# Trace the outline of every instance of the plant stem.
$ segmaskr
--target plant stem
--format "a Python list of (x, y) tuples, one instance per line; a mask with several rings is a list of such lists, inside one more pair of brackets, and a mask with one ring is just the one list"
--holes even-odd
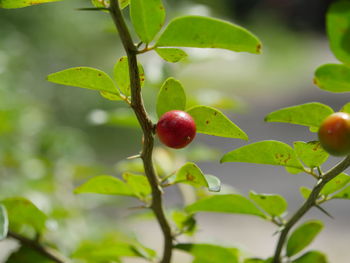
[(119, 5), (118, 0), (111, 0), (110, 5), (110, 13), (116, 26), (128, 58), (130, 78), (131, 94), (131, 106), (139, 122), (143, 132), (143, 139), (144, 139), (142, 151), (140, 155), (143, 161), (144, 168), (146, 177), (147, 177), (152, 189), (152, 201), (151, 208), (155, 215), (163, 233), (164, 239), (163, 257), (160, 263), (170, 263), (172, 255), (173, 239), (171, 228), (169, 223), (166, 218), (165, 213), (163, 208), (162, 189), (160, 185), (159, 179), (154, 168), (152, 156), (154, 144), (154, 126), (145, 109), (141, 93), (141, 87), (137, 61), (137, 55), (138, 51), (132, 40), (130, 33), (123, 18)]
[(56, 255), (58, 254), (54, 251), (41, 245), (37, 241), (29, 239), (23, 236), (11, 231), (8, 232), (8, 237), (10, 237), (17, 240), (21, 243), (22, 246), (25, 246), (30, 248), (36, 251), (47, 258), (57, 263), (66, 263), (67, 261), (63, 259), (62, 260), (62, 256)]
[(272, 263), (281, 263), (281, 259), (280, 256), (287, 237), (290, 230), (301, 218), (305, 214), (315, 205), (321, 191), (326, 184), (331, 180), (341, 173), (350, 166), (350, 154), (342, 161), (325, 173), (322, 177), (317, 183), (310, 194), (308, 198), (303, 204), (289, 220), (285, 225), (279, 237), (274, 256)]

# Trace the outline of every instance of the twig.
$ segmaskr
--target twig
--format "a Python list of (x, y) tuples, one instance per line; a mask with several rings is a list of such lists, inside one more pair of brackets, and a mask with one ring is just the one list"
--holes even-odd
[(62, 260), (62, 256), (57, 254), (58, 253), (49, 248), (43, 246), (36, 241), (34, 240), (29, 239), (23, 236), (11, 231), (8, 232), (8, 237), (10, 237), (17, 240), (21, 243), (22, 246), (25, 246), (30, 248), (36, 251), (47, 258), (57, 263), (67, 263), (67, 261), (63, 259)]
[(155, 215), (163, 233), (164, 239), (163, 257), (162, 258), (161, 263), (170, 263), (172, 255), (173, 240), (172, 233), (169, 223), (166, 218), (163, 208), (162, 190), (157, 176), (154, 167), (152, 158), (154, 142), (153, 128), (154, 126), (146, 111), (142, 100), (140, 79), (137, 62), (137, 48), (134, 44), (121, 12), (119, 5), (117, 0), (111, 0), (110, 5), (110, 13), (117, 28), (124, 48), (128, 57), (130, 77), (131, 91), (131, 106), (135, 113), (142, 129), (144, 137), (144, 141), (141, 156), (144, 166), (145, 174), (148, 179), (152, 189), (152, 201), (151, 208)]
[(307, 200), (303, 204), (290, 219), (285, 225), (279, 237), (274, 256), (272, 263), (281, 263), (281, 259), (280, 256), (285, 242), (289, 232), (294, 225), (300, 220), (302, 216), (308, 212), (312, 207), (316, 205), (316, 202), (319, 196), (319, 194), (325, 185), (331, 180), (341, 173), (350, 166), (350, 154), (342, 161), (335, 166), (323, 175), (321, 179), (317, 183), (310, 194)]

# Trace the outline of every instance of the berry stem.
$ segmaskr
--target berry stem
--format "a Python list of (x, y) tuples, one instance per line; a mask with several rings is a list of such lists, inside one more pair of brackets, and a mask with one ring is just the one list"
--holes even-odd
[(283, 229), (280, 234), (273, 259), (272, 263), (281, 263), (281, 253), (285, 243), (287, 237), (290, 230), (312, 207), (317, 205), (317, 201), (319, 194), (323, 188), (327, 183), (345, 170), (350, 166), (350, 154), (346, 158), (324, 174), (321, 179), (319, 179), (308, 198), (303, 204), (288, 221), (285, 225)]
[(137, 56), (138, 52), (137, 48), (134, 44), (121, 12), (119, 5), (118, 0), (111, 0), (110, 5), (110, 13), (118, 31), (124, 48), (128, 57), (131, 89), (131, 106), (139, 122), (143, 132), (144, 141), (141, 153), (140, 155), (142, 159), (146, 177), (147, 177), (152, 189), (152, 202), (151, 207), (156, 217), (162, 231), (164, 238), (163, 256), (160, 262), (163, 263), (170, 263), (172, 255), (173, 237), (170, 225), (166, 218), (163, 206), (162, 189), (160, 185), (159, 179), (154, 168), (152, 157), (154, 144), (154, 125), (148, 115), (144, 106), (141, 91), (141, 87), (138, 67), (137, 64)]

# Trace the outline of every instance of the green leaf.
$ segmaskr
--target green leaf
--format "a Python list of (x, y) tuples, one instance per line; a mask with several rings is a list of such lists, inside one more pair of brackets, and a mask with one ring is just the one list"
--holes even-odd
[(20, 249), (10, 255), (10, 256), (6, 261), (6, 263), (52, 263), (56, 263), (56, 261), (51, 260), (29, 247), (23, 246)]
[(252, 191), (251, 190), (249, 197), (259, 206), (265, 211), (272, 216), (279, 216), (281, 215), (287, 210), (288, 204), (287, 202), (282, 196), (273, 194), (258, 194)]
[(151, 188), (148, 180), (145, 175), (140, 175), (127, 172), (122, 175), (124, 180), (126, 181), (126, 183), (134, 194), (142, 200), (148, 200), (148, 198), (151, 193)]
[(8, 230), (8, 226), (9, 222), (8, 221), (8, 217), (6, 208), (2, 205), (0, 205), (0, 241), (6, 238), (7, 236)]
[(303, 169), (302, 165), (298, 159), (294, 150), (288, 145), (284, 143), (277, 141), (262, 141), (247, 145), (227, 153), (221, 158), (221, 163), (226, 162), (242, 162), (263, 164), (276, 165), (298, 168)]
[(175, 249), (181, 250), (189, 253), (194, 256), (195, 260), (194, 262), (213, 263), (218, 263), (216, 262), (225, 263), (239, 263), (239, 257), (238, 255), (239, 251), (235, 248), (230, 248), (209, 244), (200, 244), (184, 243), (175, 245)]
[(178, 62), (182, 60), (188, 56), (186, 52), (180, 49), (176, 48), (156, 48), (155, 50), (160, 57), (169, 62), (174, 63)]
[(100, 175), (102, 176), (97, 176), (92, 178), (86, 182), (75, 189), (74, 192), (75, 194), (88, 193), (92, 193), (110, 195), (117, 195), (136, 196), (127, 184), (121, 180), (112, 176), (104, 175)]
[(30, 0), (0, 0), (0, 8), (12, 9), (17, 8), (21, 8), (39, 4), (47, 3), (59, 1), (61, 0), (34, 0), (36, 1)]
[(328, 11), (326, 16), (326, 20), (327, 32), (330, 43), (331, 50), (337, 58), (339, 60), (346, 64), (350, 64), (350, 3), (346, 1), (339, 1), (332, 4)]
[(326, 64), (317, 68), (315, 74), (314, 79), (314, 83), (321, 89), (331, 92), (350, 92), (350, 67), (340, 64)]
[(141, 40), (145, 43), (150, 43), (163, 26), (165, 18), (165, 10), (161, 0), (130, 0), (130, 14), (133, 25), (137, 34)]
[(196, 106), (186, 110), (191, 115), (195, 122), (196, 126), (197, 132), (210, 135), (231, 138), (236, 138), (246, 140), (248, 140), (248, 137), (244, 131), (243, 131), (222, 113), (218, 110), (214, 108), (205, 106)]
[(248, 258), (250, 259), (246, 259), (245, 258), (244, 263), (265, 263), (265, 260), (257, 258)]
[(300, 186), (300, 190), (299, 188), (300, 193), (304, 199), (308, 199), (312, 191), (312, 190), (306, 187), (302, 186), (301, 188)]
[(197, 165), (193, 163), (189, 162), (188, 162), (177, 171), (175, 175), (174, 175), (169, 178), (167, 183), (169, 184), (184, 183), (192, 185), (192, 186), (201, 187), (201, 186), (206, 187), (211, 191), (215, 192), (219, 192), (221, 188), (220, 180), (214, 176), (210, 175), (204, 175), (203, 173)]
[(148, 259), (153, 259), (155, 256), (155, 252), (152, 250), (147, 248), (142, 245), (137, 241), (124, 236), (118, 236), (118, 233), (112, 233), (116, 235), (109, 235), (105, 237), (101, 240), (95, 241), (83, 241), (79, 246), (77, 250), (73, 253), (72, 257), (78, 259), (83, 259), (88, 261), (90, 263), (120, 262), (120, 257), (136, 257)]
[(185, 110), (186, 104), (186, 95), (184, 90), (183, 87), (179, 81), (173, 78), (168, 78), (164, 83), (161, 88), (158, 94), (156, 106), (158, 117), (160, 117), (165, 113), (172, 110)]
[(47, 218), (45, 214), (40, 210), (30, 201), (26, 199), (19, 197), (3, 199), (0, 203), (4, 205), (6, 209), (8, 214), (9, 226), (10, 229), (17, 232), (21, 232), (22, 226), (30, 226), (34, 228), (38, 232), (42, 232), (45, 228)]
[(61, 71), (51, 74), (46, 79), (51, 82), (64, 85), (77, 87), (89, 89), (106, 92), (109, 92), (118, 96), (120, 96), (119, 91), (115, 86), (112, 79), (104, 72), (97, 69), (86, 67), (75, 67), (77, 68), (72, 68)]
[(298, 258), (292, 261), (292, 263), (328, 263), (328, 260), (326, 256), (322, 253), (318, 251), (311, 251), (307, 252)]
[(346, 104), (342, 107), (341, 111), (345, 112), (350, 114), (350, 102)]
[(313, 103), (308, 103), (300, 105), (284, 108), (280, 109), (269, 114), (265, 117), (265, 121), (270, 122), (282, 122), (295, 124), (307, 126), (313, 128), (318, 128), (324, 119), (328, 116), (334, 112), (329, 106), (315, 102), (311, 102)]
[(184, 16), (172, 20), (161, 35), (156, 44), (157, 47), (186, 47), (209, 48), (217, 48), (240, 52), (248, 52), (258, 54), (261, 52), (261, 43), (259, 39), (247, 30), (241, 27), (225, 21), (206, 17), (196, 16)]
[(196, 221), (193, 215), (194, 214), (189, 214), (183, 211), (174, 211), (172, 214), (172, 218), (175, 223), (177, 228), (183, 233), (190, 235), (191, 235), (195, 232), (196, 228)]
[(350, 199), (350, 186), (347, 186), (346, 188), (336, 194), (332, 196), (332, 199)]
[(347, 185), (350, 181), (350, 176), (344, 173), (341, 173), (333, 179), (327, 183), (321, 191), (320, 193), (321, 195), (325, 195), (327, 196), (341, 189)]
[(326, 151), (324, 151), (320, 144), (320, 142), (316, 141), (312, 141), (307, 143), (300, 141), (296, 142), (294, 142), (294, 148), (297, 155), (302, 162), (306, 165), (311, 168), (317, 167), (321, 165), (328, 159), (329, 155)]
[(309, 245), (319, 233), (323, 228), (323, 223), (320, 221), (316, 220), (314, 221), (309, 221), (303, 224), (296, 229), (291, 235), (288, 240), (286, 249), (287, 253), (287, 256), (290, 257), (296, 254), (301, 251)]
[[(122, 93), (126, 96), (130, 96), (131, 94), (130, 82), (129, 65), (128, 60), (126, 56), (122, 56), (117, 62), (114, 67), (114, 78), (116, 82)], [(139, 62), (138, 67), (139, 73), (141, 86), (143, 86), (144, 85), (145, 77), (143, 68), (141, 64)]]
[[(96, 7), (108, 7), (110, 2), (109, 0), (101, 1), (103, 0), (92, 0), (93, 5)], [(131, 0), (119, 0), (119, 5), (121, 9), (123, 9), (129, 5), (130, 1)], [(107, 2), (107, 5), (102, 4), (105, 2)]]
[(267, 218), (251, 201), (244, 197), (240, 195), (236, 194), (230, 194), (226, 195), (216, 195), (201, 199), (194, 203), (186, 207), (186, 211), (191, 213), (204, 212), (210, 212), (231, 213), (244, 214), (255, 215), (263, 218)]

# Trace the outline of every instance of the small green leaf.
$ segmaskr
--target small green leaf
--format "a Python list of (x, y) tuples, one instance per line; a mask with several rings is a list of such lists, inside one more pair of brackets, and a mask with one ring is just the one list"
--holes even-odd
[(30, 201), (26, 199), (19, 197), (14, 198), (3, 199), (0, 203), (4, 205), (8, 213), (9, 227), (11, 230), (21, 232), (22, 226), (30, 226), (34, 228), (38, 232), (42, 232), (45, 228), (47, 217), (44, 213), (40, 210)]
[(314, 82), (319, 88), (331, 92), (350, 92), (350, 67), (340, 64), (326, 64), (317, 68), (315, 73)]
[(312, 190), (306, 187), (302, 186), (301, 186), (299, 190), (300, 192), (300, 193), (304, 199), (308, 199), (312, 191)]
[(346, 1), (339, 1), (333, 3), (329, 9), (326, 16), (326, 20), (327, 32), (330, 43), (331, 50), (337, 58), (341, 61), (346, 64), (350, 64), (350, 3)]
[(156, 48), (155, 50), (160, 57), (169, 62), (174, 63), (178, 62), (182, 60), (188, 56), (186, 52), (180, 49), (176, 48)]
[(247, 30), (241, 27), (225, 21), (206, 17), (196, 16), (184, 16), (172, 20), (161, 35), (156, 44), (157, 47), (186, 47), (209, 48), (219, 48), (239, 52), (248, 52), (258, 54), (261, 52), (261, 43), (259, 39)]
[(127, 172), (122, 175), (124, 180), (126, 181), (126, 183), (134, 194), (142, 200), (148, 200), (148, 198), (151, 193), (151, 188), (148, 180), (145, 175), (140, 175)]
[[(92, 0), (93, 5), (96, 7), (108, 7), (110, 3), (110, 1), (108, 0)], [(121, 9), (123, 9), (129, 5), (130, 0), (119, 0), (119, 5)], [(106, 5), (103, 3), (107, 3)]]
[(200, 187), (206, 187), (211, 191), (217, 192), (221, 190), (220, 180), (214, 176), (210, 175), (204, 175), (203, 173), (197, 165), (193, 163), (189, 162), (188, 162), (177, 171), (175, 175), (169, 178), (167, 183), (169, 184), (184, 183), (189, 184), (193, 186)]
[[(128, 60), (126, 56), (122, 56), (117, 62), (114, 67), (114, 78), (121, 91), (125, 96), (129, 96), (131, 95), (130, 82), (129, 65)], [(141, 86), (143, 86), (144, 85), (145, 77), (143, 68), (141, 64), (138, 64), (138, 68), (139, 72)]]
[(288, 173), (293, 174), (298, 174), (304, 172), (304, 170), (299, 168), (290, 167), (286, 166), (288, 167), (285, 167), (285, 169)]
[(300, 105), (284, 108), (278, 110), (269, 114), (265, 118), (265, 122), (282, 122), (295, 124), (307, 126), (313, 128), (318, 128), (324, 119), (328, 116), (334, 112), (329, 106), (315, 102), (311, 102), (313, 103), (308, 103)]
[(236, 138), (246, 140), (248, 140), (248, 137), (244, 131), (243, 131), (222, 113), (218, 110), (214, 108), (205, 106), (196, 106), (186, 110), (191, 115), (195, 122), (196, 126), (197, 132), (210, 135), (231, 138)]
[(332, 196), (332, 199), (350, 199), (350, 186), (347, 186), (346, 188), (336, 194)]
[(346, 104), (342, 107), (341, 111), (345, 112), (350, 114), (350, 102)]
[(265, 260), (257, 258), (247, 258), (249, 259), (245, 259), (244, 262), (245, 263), (265, 263)]
[(165, 18), (165, 10), (161, 0), (130, 0), (130, 17), (136, 32), (141, 40), (145, 43), (150, 43), (163, 26)]
[(347, 185), (350, 181), (350, 176), (344, 173), (341, 173), (333, 179), (327, 183), (321, 191), (320, 193), (321, 195), (325, 195), (327, 196), (341, 189)]
[(226, 162), (242, 162), (264, 164), (277, 165), (302, 169), (304, 168), (298, 159), (294, 150), (288, 145), (284, 143), (277, 141), (262, 141), (260, 142), (254, 143), (242, 147), (227, 153), (221, 158), (221, 163)]
[(173, 78), (168, 78), (164, 83), (161, 88), (158, 94), (156, 107), (157, 111), (158, 117), (160, 117), (165, 113), (172, 110), (185, 110), (186, 104), (186, 95), (184, 90), (183, 87), (179, 81)]
[(249, 197), (259, 206), (265, 211), (272, 216), (279, 216), (281, 215), (287, 210), (288, 204), (287, 202), (282, 196), (273, 194), (258, 194), (252, 191), (251, 190)]
[(0, 204), (0, 241), (6, 238), (7, 237), (8, 229), (8, 223), (9, 225), (7, 212), (6, 207)]
[(263, 218), (267, 218), (251, 201), (244, 197), (240, 195), (234, 194), (230, 194), (226, 195), (216, 195), (201, 199), (194, 203), (186, 207), (186, 211), (191, 213), (204, 212), (210, 212), (231, 213), (244, 214), (255, 215)]
[(328, 159), (329, 155), (326, 151), (324, 151), (320, 144), (320, 142), (316, 141), (312, 141), (307, 143), (300, 141), (296, 142), (294, 142), (294, 148), (297, 155), (302, 162), (306, 165), (311, 168), (313, 168), (317, 167), (321, 165)]
[(318, 251), (311, 251), (307, 252), (298, 258), (292, 261), (292, 263), (328, 263), (328, 260), (326, 256), (322, 253)]
[(58, 261), (54, 261), (50, 259), (33, 249), (29, 247), (25, 246), (21, 246), (20, 249), (10, 255), (10, 256), (6, 261), (6, 263), (51, 263), (55, 263)]
[(92, 193), (110, 195), (117, 195), (136, 196), (127, 184), (121, 180), (112, 176), (104, 175), (100, 175), (102, 176), (97, 176), (92, 178), (83, 184), (78, 187), (74, 190), (74, 193), (78, 194), (85, 193)]
[(172, 214), (172, 218), (175, 223), (177, 227), (181, 232), (186, 234), (191, 235), (195, 232), (196, 228), (196, 221), (193, 215), (194, 214), (189, 214), (183, 211), (174, 211)]
[(185, 251), (189, 253), (194, 256), (195, 260), (194, 262), (213, 263), (218, 263), (216, 262), (225, 263), (239, 263), (239, 255), (238, 257), (239, 251), (235, 248), (230, 248), (209, 244), (200, 244), (184, 243), (175, 245), (175, 249)]
[(0, 8), (12, 9), (17, 8), (21, 8), (39, 4), (47, 3), (59, 1), (61, 0), (34, 0), (36, 1), (30, 0), (0, 0)]
[(294, 231), (291, 235), (288, 240), (286, 249), (287, 253), (287, 256), (290, 257), (296, 254), (301, 251), (309, 245), (319, 233), (323, 228), (323, 223), (320, 221), (317, 220), (313, 221), (309, 221), (303, 224), (296, 229)]
[(97, 69), (86, 67), (75, 67), (77, 68), (72, 68), (61, 71), (51, 74), (46, 79), (51, 82), (64, 85), (77, 87), (89, 89), (106, 92), (109, 92), (118, 96), (120, 95), (118, 90), (115, 86), (112, 79), (104, 72)]

